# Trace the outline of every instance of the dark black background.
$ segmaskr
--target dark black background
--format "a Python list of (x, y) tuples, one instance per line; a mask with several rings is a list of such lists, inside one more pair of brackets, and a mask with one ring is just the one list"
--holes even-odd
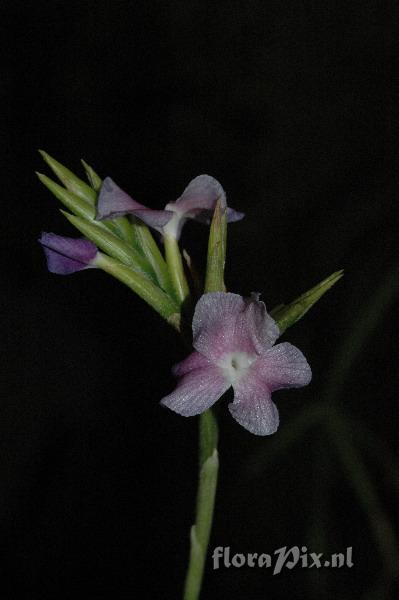
[[(179, 598), (188, 555), (188, 531), (192, 522), (196, 480), (196, 419), (185, 419), (160, 408), (159, 401), (174, 386), (170, 367), (185, 355), (176, 334), (140, 300), (112, 278), (94, 270), (63, 278), (48, 273), (37, 238), (41, 230), (73, 235), (56, 202), (35, 177), (34, 170), (49, 172), (35, 150), (42, 148), (77, 172), (81, 156), (103, 176), (110, 175), (140, 202), (159, 208), (177, 197), (193, 176), (206, 172), (221, 180), (232, 206), (247, 213), (244, 221), (229, 228), (228, 288), (243, 295), (258, 290), (269, 307), (291, 299), (341, 267), (347, 275), (285, 338), (302, 348), (314, 371), (310, 387), (276, 396), (283, 424), (276, 436), (260, 440), (247, 433), (230, 418), (224, 401), (221, 407), (221, 475), (212, 546), (231, 546), (233, 552), (269, 552), (284, 546), (313, 544), (311, 551), (332, 553), (353, 545), (355, 567), (338, 571), (287, 570), (274, 578), (268, 570), (246, 568), (213, 571), (209, 562), (203, 598), (361, 598), (378, 582), (384, 563), (370, 526), (374, 519), (356, 495), (321, 428), (316, 427), (269, 465), (264, 465), (276, 439), (309, 404), (321, 401), (336, 351), (373, 293), (397, 267), (397, 177), (395, 167), (397, 115), (394, 89), (398, 11), (395, 3), (314, 1), (180, 2), (99, 2), (5, 2), (1, 10), (2, 48), (2, 216), (1, 259), (6, 301), (3, 314), (4, 382), (1, 404), (0, 591), (1, 598), (126, 598)], [(339, 402), (355, 422), (366, 423), (393, 452), (397, 445), (397, 366), (393, 311), (396, 276), (391, 277), (389, 310), (376, 304), (375, 323), (345, 381)], [(389, 480), (384, 482), (377, 457), (365, 460), (382, 507), (395, 528), (397, 498)], [(183, 242), (200, 263), (206, 248), (206, 228), (192, 223), (186, 227)], [(395, 588), (383, 580), (376, 597), (388, 598)], [(325, 496), (318, 495), (319, 481), (328, 479)]]

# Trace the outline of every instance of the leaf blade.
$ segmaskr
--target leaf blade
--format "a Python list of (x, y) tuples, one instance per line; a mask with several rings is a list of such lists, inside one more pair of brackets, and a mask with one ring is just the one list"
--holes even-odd
[(287, 305), (281, 304), (274, 308), (270, 313), (277, 323), (280, 330), (280, 335), (305, 315), (316, 302), (333, 286), (342, 278), (344, 273), (343, 270), (339, 270), (328, 277)]

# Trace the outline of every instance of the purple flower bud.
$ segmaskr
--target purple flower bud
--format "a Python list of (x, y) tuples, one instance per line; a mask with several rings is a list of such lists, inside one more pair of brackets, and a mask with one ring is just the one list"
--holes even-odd
[(47, 265), (50, 272), (65, 275), (88, 268), (96, 266), (93, 263), (98, 251), (95, 245), (89, 240), (82, 238), (77, 239), (56, 235), (57, 234), (43, 232), (38, 242), (42, 245), (47, 261)]
[(217, 180), (207, 175), (200, 175), (191, 181), (182, 194), (177, 200), (166, 205), (165, 210), (152, 210), (135, 201), (115, 184), (111, 178), (107, 177), (104, 181), (99, 194), (97, 208), (97, 219), (113, 218), (128, 214), (132, 214), (143, 222), (159, 231), (163, 234), (170, 235), (178, 239), (183, 225), (186, 219), (192, 219), (210, 224), (209, 223), (218, 198), (227, 210), (227, 220), (231, 222), (241, 220), (245, 215), (227, 207), (225, 191)]
[(172, 369), (178, 379), (177, 388), (162, 400), (162, 404), (184, 416), (192, 416), (203, 412), (209, 408), (232, 386), (234, 391), (234, 401), (228, 406), (232, 416), (247, 430), (257, 435), (269, 435), (277, 430), (279, 423), (278, 411), (271, 399), (272, 392), (281, 388), (300, 387), (308, 384), (311, 379), (311, 370), (301, 351), (289, 343), (274, 344), (279, 335), (278, 326), (267, 312), (264, 303), (259, 301), (256, 294), (249, 299), (231, 293), (216, 292), (203, 295), (197, 303), (193, 321), (193, 344), (195, 351)]

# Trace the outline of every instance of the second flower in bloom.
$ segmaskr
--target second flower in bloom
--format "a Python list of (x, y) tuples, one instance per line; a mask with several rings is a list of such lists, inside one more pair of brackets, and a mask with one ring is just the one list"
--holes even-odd
[(278, 325), (267, 312), (264, 304), (254, 293), (249, 300), (232, 293), (215, 292), (205, 294), (198, 300), (193, 320), (193, 344), (195, 351), (174, 367), (173, 371), (178, 380), (177, 388), (160, 402), (164, 405), (185, 417), (199, 414), (211, 407), (231, 386), (234, 391), (234, 401), (228, 405), (232, 416), (247, 430), (258, 435), (269, 435), (277, 430), (279, 423), (278, 411), (271, 398), (272, 392), (281, 388), (300, 387), (308, 384), (311, 379), (311, 370), (302, 352), (294, 346), (286, 342), (274, 345), (279, 335)]

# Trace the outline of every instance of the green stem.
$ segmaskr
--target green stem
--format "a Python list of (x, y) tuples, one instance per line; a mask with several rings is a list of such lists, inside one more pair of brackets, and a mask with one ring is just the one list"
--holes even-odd
[(174, 290), (178, 300), (182, 303), (189, 297), (189, 289), (185, 275), (182, 259), (177, 240), (172, 235), (164, 235), (164, 241), (166, 261)]
[(217, 448), (218, 432), (217, 421), (211, 409), (200, 415), (199, 423), (199, 482), (198, 486), (195, 524), (191, 527), (190, 538), (191, 544), (189, 562), (183, 596), (184, 600), (197, 600), (200, 593), (213, 517), (218, 473), (218, 453)]
[[(199, 479), (196, 509), (196, 520), (190, 532), (191, 544), (189, 562), (184, 591), (184, 600), (197, 600), (200, 594), (213, 518), (219, 461), (217, 452), (218, 432), (217, 420), (211, 408), (200, 415), (199, 426)], [(225, 212), (225, 207), (221, 207), (221, 200), (218, 200), (214, 213), (210, 229), (205, 287), (205, 292), (225, 290), (224, 279), (224, 270), (226, 251), (226, 234), (227, 224)], [(180, 260), (181, 259), (176, 240), (174, 240)], [(165, 238), (166, 255), (168, 258), (168, 248)]]

